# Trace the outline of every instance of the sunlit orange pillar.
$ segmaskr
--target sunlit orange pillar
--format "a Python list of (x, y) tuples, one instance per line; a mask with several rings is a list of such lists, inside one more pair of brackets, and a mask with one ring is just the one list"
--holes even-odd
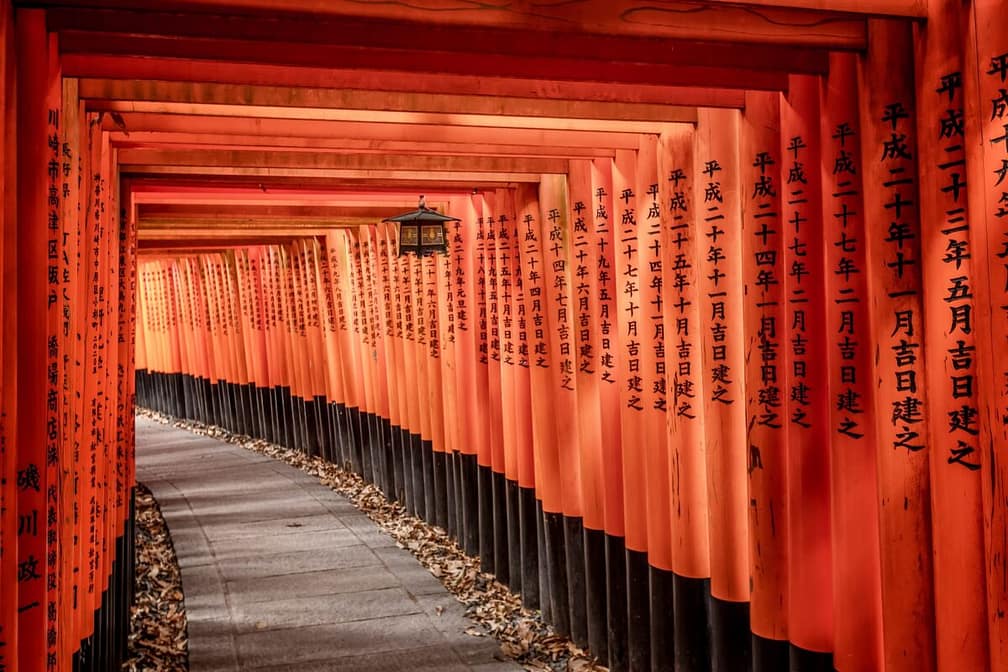
[(878, 463), (885, 669), (935, 670), (935, 607), (932, 579), (931, 515), (927, 431), (928, 413), (921, 355), (923, 320), (921, 299), (919, 199), (917, 193), (915, 127), (910, 27), (896, 22), (870, 21), (868, 54), (859, 61), (860, 137), (863, 171), (866, 256), (871, 333), (876, 336), (871, 346), (876, 405), (876, 457)]
[(826, 355), (831, 403), (829, 425), (831, 467), (834, 641), (834, 664), (837, 670), (883, 669), (881, 567), (880, 563), (878, 487), (875, 438), (876, 409), (870, 372), (872, 335), (869, 322), (862, 174), (855, 55), (832, 55), (829, 77), (823, 80), (820, 91), (821, 180), (823, 185), (822, 214), (823, 218), (826, 313), (824, 324), (829, 338)]
[(598, 279), (597, 293), (599, 310), (596, 325), (599, 341), (598, 361), (600, 380), (599, 394), (602, 447), (602, 462), (604, 473), (604, 513), (607, 610), (606, 616), (607, 642), (610, 669), (614, 672), (626, 670), (629, 663), (626, 564), (626, 521), (624, 505), (623, 450), (620, 357), (617, 275), (615, 259), (617, 224), (613, 191), (613, 159), (595, 159), (591, 166), (592, 201), (589, 207), (591, 211), (591, 229), (596, 255), (595, 273)]
[[(969, 235), (976, 313), (976, 363), (979, 409), (980, 481), (982, 485), (982, 515), (985, 549), (986, 598), (991, 669), (997, 672), (1008, 670), (1008, 586), (1004, 578), (1008, 572), (1008, 460), (1002, 447), (1008, 444), (1008, 425), (1003, 421), (1008, 413), (1008, 313), (1003, 309), (1008, 302), (1008, 145), (1008, 31), (1003, 20), (1004, 6), (996, 0), (979, 0), (962, 9), (965, 47), (963, 102), (965, 127), (966, 175), (970, 228)], [(961, 364), (969, 359), (957, 350), (949, 355)]]
[(606, 665), (608, 654), (605, 549), (605, 471), (602, 458), (603, 445), (600, 392), (601, 379), (600, 363), (599, 306), (596, 237), (594, 233), (594, 196), (592, 188), (592, 163), (588, 160), (571, 160), (568, 171), (570, 236), (571, 312), (574, 339), (573, 364), (575, 368), (581, 498), (584, 533), (584, 566), (586, 597), (586, 632), (588, 649)]
[[(692, 372), (694, 358), (700, 357), (706, 382), (702, 406), (706, 447), (706, 472), (711, 583), (711, 662), (713, 670), (731, 670), (747, 664), (750, 656), (748, 495), (745, 376), (745, 337), (743, 329), (742, 208), (740, 149), (740, 112), (732, 110), (701, 110), (697, 119), (694, 171), (683, 178), (692, 184), (696, 213), (695, 244), (697, 248), (701, 329), (700, 346), (702, 356), (694, 354), (687, 339), (677, 339), (676, 356), (679, 363), (677, 371)], [(671, 240), (680, 241), (677, 228)]]
[[(701, 215), (694, 197), (695, 165), (695, 134), (692, 127), (683, 126), (667, 130), (660, 136), (657, 150), (659, 195), (656, 201), (661, 216), (661, 311), (664, 327), (663, 369), (667, 388), (666, 435), (669, 457), (666, 465), (671, 519), (671, 568), (673, 573), (674, 637), (673, 647), (677, 664), (686, 669), (709, 669), (711, 665), (707, 622), (710, 568), (708, 530), (708, 505), (706, 469), (708, 447), (704, 439), (705, 403), (712, 378), (702, 367), (702, 340), (705, 330), (720, 338), (723, 331), (713, 331), (714, 321), (701, 311), (700, 263), (702, 258), (698, 225)], [(725, 255), (712, 240), (713, 259), (721, 264)]]
[(568, 201), (567, 177), (559, 175), (542, 175), (540, 179), (540, 205), (545, 287), (544, 294), (549, 335), (550, 367), (555, 394), (554, 409), (563, 501), (562, 536), (566, 595), (570, 637), (579, 645), (587, 644), (585, 593), (580, 444), (575, 366), (573, 305), (571, 282), (571, 237)]
[(788, 664), (788, 489), (788, 375), (784, 352), (791, 347), (786, 309), (784, 249), (791, 242), (783, 229), (779, 93), (747, 93), (743, 118), (741, 151), (743, 216), (742, 265), (747, 292), (744, 317), (747, 365), (745, 378), (748, 415), (749, 528), (750, 546), (752, 655), (754, 672), (784, 669)]
[(663, 222), (658, 173), (658, 136), (649, 134), (640, 136), (635, 175), (637, 255), (636, 281), (640, 299), (636, 334), (633, 339), (638, 345), (643, 407), (648, 554), (650, 581), (650, 615), (651, 665), (656, 669), (674, 666), (674, 610), (667, 607), (674, 599), (672, 511), (670, 497), (670, 449), (666, 419), (667, 400), (665, 367), (666, 327), (663, 308), (665, 290), (663, 286), (662, 251)]
[(549, 230), (543, 221), (538, 195), (532, 186), (523, 184), (516, 187), (516, 200), (527, 326), (528, 354), (536, 494), (542, 506), (539, 563), (540, 595), (544, 618), (564, 629), (568, 601), (566, 591), (562, 536), (563, 491), (554, 402), (555, 393), (551, 370), (554, 359), (550, 346), (548, 303), (544, 251), (544, 233)]
[(818, 79), (810, 76), (791, 76), (787, 95), (780, 98), (781, 224), (784, 246), (787, 343), (784, 348), (787, 379), (788, 551), (788, 618), (792, 665), (801, 670), (830, 665), (833, 646), (833, 611), (830, 494), (830, 455), (827, 437), (831, 399), (827, 391), (826, 346), (824, 295), (822, 189), (819, 168), (821, 152)]
[(986, 588), (979, 423), (975, 364), (971, 361), (975, 346), (974, 276), (969, 236), (969, 213), (967, 205), (962, 81), (963, 59), (963, 4), (948, 0), (929, 2), (929, 20), (912, 34), (916, 50), (916, 114), (911, 121), (917, 125), (921, 238), (920, 245), (922, 284), (924, 364), (919, 385), (927, 385), (931, 470), (932, 536), (934, 554), (937, 655), (939, 668), (954, 664), (981, 671), (988, 669), (990, 654), (987, 635)]
[(632, 672), (650, 669), (650, 597), (649, 592), (647, 506), (647, 434), (645, 430), (641, 346), (641, 294), (639, 284), (640, 255), (637, 234), (637, 157), (635, 151), (619, 150), (612, 164), (612, 213), (615, 295), (614, 343), (617, 349), (617, 375), (620, 408), (626, 559), (628, 669)]

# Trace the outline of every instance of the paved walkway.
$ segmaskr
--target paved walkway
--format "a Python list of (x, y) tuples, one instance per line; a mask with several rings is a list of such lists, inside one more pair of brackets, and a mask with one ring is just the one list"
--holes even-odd
[(496, 641), (463, 634), (474, 623), (463, 616), (463, 607), (418, 562), (347, 501), (312, 477), (283, 463), (234, 446), (140, 418), (137, 422), (137, 477), (154, 492), (168, 525), (181, 567), (188, 621), (191, 672), (244, 670), (316, 672), (328, 669), (343, 672), (500, 672), (520, 670), (516, 664), (495, 659), (498, 648)]

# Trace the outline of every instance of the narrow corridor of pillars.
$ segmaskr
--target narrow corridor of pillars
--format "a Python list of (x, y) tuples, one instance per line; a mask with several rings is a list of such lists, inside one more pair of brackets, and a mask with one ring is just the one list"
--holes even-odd
[[(953, 669), (965, 656), (971, 669), (1002, 669), (1003, 612), (977, 605), (1003, 603), (998, 544), (1004, 487), (996, 442), (983, 451), (977, 441), (995, 430), (977, 406), (992, 407), (1000, 348), (987, 332), (996, 310), (980, 304), (993, 287), (969, 269), (1002, 253), (1001, 244), (970, 249), (977, 222), (1002, 220), (1001, 164), (993, 160), (988, 187), (968, 191), (972, 200), (994, 199), (990, 217), (964, 215), (962, 173), (978, 161), (962, 144), (985, 116), (959, 118), (946, 108), (999, 74), (997, 57), (983, 62), (972, 83), (921, 56), (915, 71), (909, 25), (872, 21), (867, 57), (836, 55), (828, 78), (794, 77), (788, 94), (748, 93), (745, 111), (700, 111), (697, 125), (641, 136), (636, 150), (618, 150), (614, 160), (571, 160), (567, 175), (543, 175), (537, 188), (525, 185), (451, 199), (440, 207), (464, 220), (453, 229), (450, 255), (426, 260), (395, 257), (395, 231), (382, 225), (214, 255), (150, 258), (140, 262), (147, 341), (160, 340), (139, 371), (147, 402), (186, 415), (235, 423), (265, 412), (282, 441), (358, 468), (416, 513), (445, 527), (551, 622), (617, 670), (704, 669)], [(277, 370), (240, 392), (228, 364), (159, 361), (179, 338), (212, 343), (218, 330)], [(255, 301), (219, 321), (180, 322), (176, 314), (202, 313), (232, 276)], [(1005, 117), (994, 85), (989, 109), (996, 120)], [(984, 160), (1004, 142), (995, 134), (981, 147)]]
[[(462, 219), (444, 259), (399, 259), (393, 229), (373, 224), (265, 244), (231, 245), (225, 253), (144, 254), (134, 288), (132, 186), (120, 180), (115, 121), (85, 109), (66, 67), (114, 67), (113, 61), (88, 60), (86, 44), (64, 57), (41, 12), (0, 3), (3, 41), (3, 300), (0, 556), (0, 661), (27, 670), (103, 665), (117, 654), (129, 523), (133, 303), (141, 320), (137, 368), (145, 402), (181, 416), (213, 420), (351, 466), (424, 518), (443, 525), (551, 621), (617, 669), (738, 669), (745, 659), (756, 669), (1006, 670), (1008, 641), (1006, 570), (1006, 354), (1005, 295), (1008, 41), (997, 0), (931, 0), (927, 24), (874, 19), (848, 45), (864, 53), (832, 53), (828, 75), (812, 62), (799, 77), (772, 72), (721, 102), (746, 109), (699, 109), (696, 124), (655, 126), (652, 133), (626, 133), (614, 157), (506, 163), (561, 171), (437, 204)], [(149, 128), (217, 132), (257, 121), (126, 113)], [(308, 120), (271, 130), (334, 128)], [(477, 139), (454, 128), (442, 137)]]

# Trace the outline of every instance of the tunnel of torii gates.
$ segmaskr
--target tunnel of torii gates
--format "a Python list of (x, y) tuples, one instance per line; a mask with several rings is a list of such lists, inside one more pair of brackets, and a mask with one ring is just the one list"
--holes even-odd
[[(448, 533), (547, 620), (614, 670), (1008, 671), (1008, 9), (1003, 0), (804, 0), (543, 2), (235, 0), (0, 2), (2, 143), (2, 345), (0, 671), (112, 670), (123, 656), (132, 582), (133, 404), (257, 436), (346, 466)], [(397, 229), (381, 220), (416, 207), (417, 196), (452, 217), (447, 255), (398, 256)]]

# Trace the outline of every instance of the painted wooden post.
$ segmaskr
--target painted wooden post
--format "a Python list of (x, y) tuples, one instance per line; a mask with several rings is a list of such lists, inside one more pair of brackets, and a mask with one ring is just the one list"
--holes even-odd
[(967, 206), (962, 78), (963, 66), (962, 12), (960, 3), (940, 0), (929, 3), (929, 21), (912, 34), (916, 48), (916, 114), (910, 121), (916, 123), (919, 177), (920, 263), (923, 317), (918, 326), (923, 330), (922, 376), (918, 384), (927, 386), (929, 417), (927, 437), (930, 447), (932, 536), (934, 555), (937, 667), (959, 666), (980, 671), (989, 669), (990, 658), (987, 631), (985, 568), (979, 418), (975, 367), (971, 362), (975, 344), (976, 312), (969, 222), (971, 215)]
[[(707, 443), (704, 438), (704, 405), (712, 382), (724, 383), (725, 375), (716, 380), (704, 372), (702, 364), (702, 340), (704, 332), (712, 329), (714, 322), (701, 308), (700, 268), (701, 246), (698, 228), (698, 207), (694, 195), (695, 165), (695, 134), (691, 127), (672, 127), (659, 135), (657, 176), (659, 187), (658, 207), (661, 214), (662, 314), (664, 329), (664, 368), (668, 391), (665, 434), (669, 452), (667, 475), (669, 484), (672, 538), (671, 544), (675, 622), (674, 648), (676, 663), (684, 670), (711, 668), (708, 628), (710, 560), (708, 529)], [(712, 242), (712, 262), (722, 263), (724, 254)], [(711, 335), (720, 337), (721, 331), (711, 331)]]
[(639, 336), (641, 296), (637, 277), (640, 257), (637, 235), (636, 152), (621, 149), (616, 155), (612, 169), (612, 203), (613, 249), (616, 298), (615, 341), (619, 350), (617, 362), (620, 407), (626, 558), (628, 664), (631, 672), (650, 669), (649, 581), (648, 558), (646, 434), (643, 419), (643, 381), (639, 374), (642, 366)]
[[(1000, 18), (1003, 13), (1002, 3), (986, 0), (971, 3), (964, 13), (965, 54), (963, 85), (966, 140), (966, 176), (970, 222), (969, 240), (972, 251), (976, 315), (976, 364), (979, 399), (979, 435), (982, 493), (982, 518), (984, 533), (987, 614), (992, 671), (1002, 672), (1008, 668), (1008, 590), (1003, 579), (1008, 569), (1008, 465), (1003, 448), (1008, 440), (1008, 427), (1003, 420), (1008, 414), (1008, 390), (1004, 385), (1008, 369), (1008, 313), (1004, 308), (1008, 291), (1008, 116), (1008, 32)], [(961, 364), (970, 357), (956, 352)]]
[[(748, 444), (746, 434), (744, 295), (742, 256), (742, 205), (740, 147), (740, 112), (732, 110), (701, 110), (697, 122), (694, 173), (685, 177), (692, 180), (697, 222), (696, 238), (701, 319), (705, 320), (700, 342), (703, 373), (710, 385), (704, 388), (703, 411), (707, 464), (708, 516), (711, 575), (711, 661), (713, 670), (732, 670), (749, 663), (751, 647), (749, 616)], [(680, 349), (676, 356), (688, 362), (692, 349)]]
[(834, 619), (834, 664), (838, 670), (883, 669), (882, 605), (878, 491), (875, 438), (876, 409), (870, 371), (872, 338), (869, 321), (863, 189), (855, 55), (832, 55), (829, 76), (820, 85), (821, 178), (823, 186), (823, 212), (826, 315), (824, 325), (831, 338), (826, 354), (829, 370), (830, 426)]
[(826, 359), (827, 349), (826, 334), (820, 327), (825, 323), (823, 249), (822, 188), (819, 170), (820, 155), (818, 80), (810, 76), (791, 76), (788, 95), (780, 98), (781, 224), (784, 252), (785, 323), (788, 343), (784, 346), (787, 390), (788, 577), (788, 617), (792, 664), (798, 670), (830, 667), (834, 632), (832, 578), (829, 444), (822, 441), (829, 424)]
[(749, 519), (751, 588), (751, 618), (754, 672), (781, 669), (788, 665), (788, 519), (787, 409), (788, 373), (785, 367), (789, 321), (785, 309), (785, 235), (781, 204), (781, 176), (779, 94), (747, 93), (743, 121), (741, 150), (743, 202), (742, 262), (746, 288), (744, 320), (747, 352), (746, 387), (748, 422)]
[(51, 575), (46, 560), (49, 549), (58, 554), (58, 547), (47, 544), (45, 519), (47, 490), (51, 475), (46, 459), (47, 309), (47, 171), (47, 94), (49, 90), (48, 48), (44, 12), (40, 10), (18, 10), (16, 14), (17, 96), (18, 121), (17, 140), (17, 324), (18, 328), (16, 381), (18, 416), (16, 430), (17, 550), (16, 596), (18, 612), (17, 668), (29, 672), (46, 670), (46, 625), (47, 583)]

